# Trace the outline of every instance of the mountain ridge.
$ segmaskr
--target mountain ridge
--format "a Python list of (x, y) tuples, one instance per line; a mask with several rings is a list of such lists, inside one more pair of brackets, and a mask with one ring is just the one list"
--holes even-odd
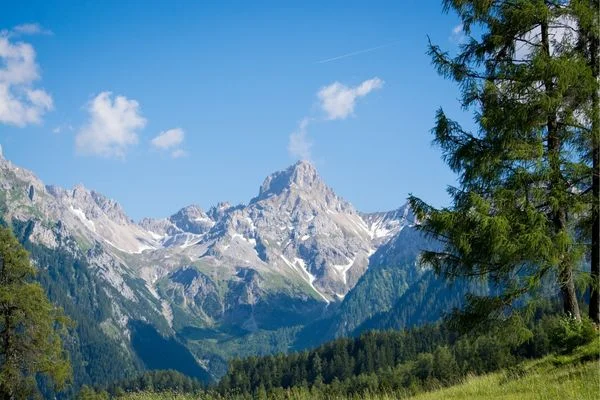
[[(195, 332), (212, 332), (208, 336), (242, 337), (246, 335), (278, 335), (282, 332), (293, 332), (317, 319), (325, 318), (335, 310), (369, 268), (371, 257), (405, 229), (415, 224), (414, 217), (406, 205), (388, 212), (362, 213), (334, 192), (322, 179), (313, 165), (302, 161), (267, 176), (259, 187), (258, 194), (247, 203), (234, 206), (224, 201), (206, 209), (194, 204), (183, 207), (166, 218), (143, 218), (136, 222), (128, 216), (118, 202), (80, 184), (68, 189), (45, 184), (33, 173), (0, 157), (0, 218), (22, 228), (22, 240), (56, 254), (70, 254), (97, 282), (93, 293), (102, 292), (111, 299), (110, 309), (97, 320), (99, 333), (119, 342), (131, 361), (142, 357), (131, 344), (140, 320), (165, 335), (177, 337), (194, 353), (198, 363), (213, 374), (223, 373), (225, 352), (220, 348), (205, 347), (210, 343), (193, 339)], [(41, 263), (41, 267), (50, 270), (55, 267)]]
[[(368, 266), (368, 258), (382, 244), (407, 224), (406, 205), (390, 212), (376, 213), (360, 213), (324, 183), (311, 163), (302, 161), (266, 177), (259, 189), (259, 193), (245, 205), (232, 206), (228, 203), (219, 203), (206, 211), (196, 205), (185, 206), (167, 218), (142, 218), (138, 223), (129, 218), (118, 202), (80, 184), (68, 189), (52, 185), (46, 185), (28, 170), (16, 166), (2, 156), (0, 160), (7, 183), (11, 174), (28, 187), (24, 189), (27, 199), (21, 196), (21, 202), (7, 211), (9, 215), (18, 219), (41, 216), (49, 220), (59, 220), (90, 247), (96, 242), (102, 243), (118, 256), (122, 254), (139, 254), (173, 248), (183, 249), (194, 248), (185, 253), (191, 258), (213, 257), (217, 259), (230, 258), (258, 263), (276, 265), (281, 270), (288, 269), (305, 281), (322, 300), (329, 302), (343, 297)], [(44, 231), (36, 236), (42, 244), (54, 246), (51, 233)], [(39, 215), (24, 215), (20, 213), (29, 206), (37, 209)], [(4, 187), (9, 192), (15, 188)]]

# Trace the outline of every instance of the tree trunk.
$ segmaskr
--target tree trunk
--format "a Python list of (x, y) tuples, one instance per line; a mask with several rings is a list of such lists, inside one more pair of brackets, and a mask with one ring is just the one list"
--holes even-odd
[(560, 283), (561, 294), (563, 299), (563, 309), (564, 313), (577, 320), (581, 320), (581, 315), (579, 309), (574, 282), (572, 276), (572, 268), (564, 268), (560, 273), (559, 279)]
[[(568, 257), (559, 263), (559, 282), (563, 303), (563, 310), (566, 315), (577, 320), (581, 320), (581, 315), (578, 303), (577, 295), (573, 278), (573, 271), (570, 259)], [(559, 232), (566, 229), (566, 215), (563, 210), (559, 210), (554, 221), (556, 231)]]
[[(549, 185), (550, 195), (567, 189), (562, 187), (564, 183), (560, 167), (560, 151), (562, 146), (558, 128), (556, 112), (550, 110), (547, 116), (547, 154), (550, 171), (550, 181)], [(580, 320), (581, 318), (573, 277), (571, 261), (567, 254), (563, 254), (557, 266), (558, 272), (559, 284), (563, 301), (563, 309), (566, 314), (575, 319)], [(566, 219), (567, 219), (565, 206), (560, 204), (553, 212), (552, 219), (555, 235), (567, 229)], [(546, 55), (550, 60), (550, 47), (548, 25), (548, 21), (541, 22), (541, 44)], [(554, 84), (551, 77), (547, 76), (544, 79), (544, 87), (548, 97), (552, 98), (554, 94)]]

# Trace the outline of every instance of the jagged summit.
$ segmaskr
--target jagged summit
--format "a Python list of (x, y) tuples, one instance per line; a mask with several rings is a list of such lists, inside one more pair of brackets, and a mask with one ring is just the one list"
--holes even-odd
[(171, 222), (184, 232), (188, 232), (196, 234), (202, 234), (207, 232), (215, 223), (202, 208), (196, 205), (190, 205), (183, 208), (169, 218)]
[(76, 184), (73, 188), (69, 190), (56, 186), (50, 185), (46, 186), (46, 190), (53, 196), (64, 204), (69, 204), (72, 208), (80, 210), (84, 213), (86, 218), (93, 220), (99, 218), (103, 215), (119, 225), (128, 225), (134, 223), (127, 215), (119, 203), (115, 200), (111, 199), (96, 191), (87, 188), (82, 184)]
[(227, 211), (231, 209), (233, 206), (228, 202), (220, 202), (215, 206), (211, 207), (207, 213), (208, 216), (212, 219), (216, 221), (221, 219)]
[(298, 162), (284, 170), (273, 173), (266, 178), (260, 188), (258, 196), (251, 201), (254, 202), (273, 196), (279, 195), (287, 190), (294, 188), (304, 190), (321, 189), (327, 187), (321, 179), (315, 167), (309, 161), (298, 161)]

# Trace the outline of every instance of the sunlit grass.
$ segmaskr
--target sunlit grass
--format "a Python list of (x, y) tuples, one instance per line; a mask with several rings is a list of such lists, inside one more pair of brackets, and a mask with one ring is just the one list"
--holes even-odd
[(546, 369), (528, 372), (523, 378), (507, 378), (505, 373), (497, 373), (469, 379), (463, 384), (451, 387), (434, 392), (425, 393), (411, 398), (417, 400), (449, 399), (447, 400), (471, 399), (527, 400), (571, 399), (590, 400), (600, 398), (599, 364), (595, 362), (588, 362), (582, 365), (556, 368), (550, 370)]
[(583, 400), (600, 398), (600, 364), (598, 360), (600, 345), (600, 339), (579, 349), (570, 355), (551, 356), (535, 361), (522, 364), (520, 368), (467, 379), (464, 383), (437, 391), (421, 394), (411, 398), (415, 400), (450, 399), (448, 400), (471, 399), (528, 400), (571, 399)]

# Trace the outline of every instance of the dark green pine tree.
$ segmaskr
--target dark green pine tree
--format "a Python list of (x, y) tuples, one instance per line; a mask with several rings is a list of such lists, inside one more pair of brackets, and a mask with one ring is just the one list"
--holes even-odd
[(589, 85), (596, 89), (582, 94), (580, 119), (584, 120), (583, 128), (591, 128), (584, 145), (588, 148), (587, 156), (590, 161), (591, 169), (590, 174), (591, 180), (586, 191), (591, 197), (591, 209), (589, 227), (583, 231), (587, 233), (591, 227), (591, 273), (589, 317), (596, 325), (600, 325), (600, 196), (600, 104), (598, 86), (600, 67), (600, 2), (596, 0), (573, 0), (568, 5), (574, 20), (577, 22), (577, 30), (579, 41), (576, 51), (584, 57), (589, 68)]
[(322, 371), (322, 362), (319, 355), (316, 351), (312, 358), (309, 370), (310, 374), (310, 379), (311, 383), (316, 384), (321, 384), (323, 380)]
[(27, 399), (38, 393), (36, 378), (41, 375), (48, 377), (53, 381), (56, 389), (61, 389), (71, 377), (71, 367), (65, 351), (62, 346), (61, 333), (68, 321), (61, 312), (49, 302), (42, 287), (33, 281), (35, 269), (31, 264), (27, 253), (18, 242), (9, 228), (0, 227), (0, 400)]
[(459, 187), (448, 189), (453, 201), (452, 207), (436, 209), (415, 197), (410, 197), (411, 204), (422, 221), (422, 230), (445, 243), (443, 251), (423, 253), (422, 260), (447, 277), (479, 277), (494, 281), (501, 291), (488, 297), (471, 297), (464, 314), (470, 318), (489, 317), (502, 312), (519, 298), (536, 290), (545, 276), (555, 276), (562, 296), (565, 313), (580, 320), (580, 312), (573, 278), (591, 239), (581, 241), (579, 223), (595, 207), (590, 192), (593, 170), (590, 148), (592, 137), (591, 118), (584, 118), (586, 103), (598, 89), (598, 82), (593, 80), (589, 60), (577, 50), (579, 34), (573, 11), (568, 2), (537, 0), (444, 0), (444, 9), (457, 11), (469, 38), (454, 57), (430, 43), (429, 52), (441, 75), (458, 82), (462, 93), (462, 107), (474, 113), (477, 129), (471, 131), (452, 120), (441, 110), (437, 111), (434, 142), (441, 147), (444, 159), (459, 176)]

